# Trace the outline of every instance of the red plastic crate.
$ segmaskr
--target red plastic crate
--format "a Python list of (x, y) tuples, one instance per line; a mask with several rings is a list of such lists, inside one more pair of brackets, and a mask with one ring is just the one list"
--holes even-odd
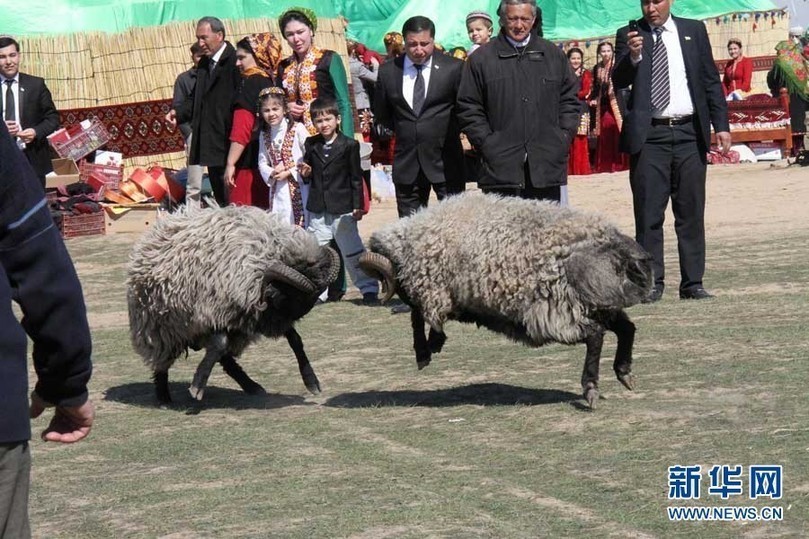
[(81, 159), (93, 151), (103, 146), (111, 140), (111, 136), (101, 121), (97, 119), (93, 119), (89, 128), (83, 130), (66, 140), (50, 140), (52, 146), (59, 157), (71, 159), (77, 161)]
[[(100, 182), (106, 185), (106, 189), (118, 190), (120, 181), (123, 179), (123, 166), (103, 165), (81, 161), (79, 165), (80, 175), (80, 181), (87, 183), (94, 183), (90, 181), (91, 177)], [(97, 190), (99, 186), (95, 186)]]
[(82, 236), (101, 235), (106, 234), (105, 211), (94, 212), (96, 213), (74, 215), (72, 214), (63, 214), (60, 229), (63, 239)]

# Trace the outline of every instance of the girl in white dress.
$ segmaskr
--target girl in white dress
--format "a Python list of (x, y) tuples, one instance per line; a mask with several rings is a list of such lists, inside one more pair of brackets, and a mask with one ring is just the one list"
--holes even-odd
[(309, 188), (301, 179), (297, 166), (302, 160), (305, 142), (309, 134), (305, 126), (299, 122), (294, 122), (287, 116), (286, 95), (283, 89), (273, 87), (263, 90), (259, 95), (259, 107), (260, 125), (258, 166), (261, 176), (270, 189), (269, 202), (271, 212), (285, 216), (289, 223), (305, 228), (308, 224), (308, 216), (306, 209)]

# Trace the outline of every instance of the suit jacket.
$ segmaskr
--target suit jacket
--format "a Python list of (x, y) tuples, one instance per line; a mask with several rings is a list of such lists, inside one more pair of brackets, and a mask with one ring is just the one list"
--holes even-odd
[(50, 92), (42, 78), (20, 73), (19, 78), (20, 122), (22, 129), (34, 128), (36, 134), (35, 139), (26, 145), (24, 152), (41, 181), (52, 169), (50, 150), (47, 137), (59, 127), (59, 116)]
[(327, 213), (335, 215), (350, 213), (356, 209), (362, 209), (362, 184), (363, 180), (360, 162), (360, 147), (358, 141), (339, 133), (333, 144), (328, 159), (324, 154), (324, 139), (320, 134), (306, 139), (303, 159), (312, 169), (311, 175), (303, 180), (310, 185), (307, 210), (314, 213)]
[(235, 50), (229, 42), (225, 42), (225, 49), (212, 73), (210, 69), (211, 57), (205, 56), (200, 60), (197, 70), (197, 79), (193, 94), (187, 99), (181, 109), (176, 110), (178, 125), (191, 120), (192, 126), (192, 141), (188, 163), (219, 167), (225, 167), (229, 144), (229, 138), (232, 122), (234, 101), (241, 83), (241, 76), (236, 64)]
[[(729, 131), (727, 108), (724, 92), (712, 54), (712, 50), (704, 22), (672, 16), (677, 26), (680, 44), (683, 54), (688, 86), (694, 109), (700, 150), (706, 154), (710, 146), (710, 125), (718, 132)], [(644, 37), (642, 59), (636, 67), (632, 65), (627, 40), (628, 26), (619, 29), (616, 36), (616, 66), (613, 72), (613, 81), (617, 90), (632, 86), (621, 133), (621, 151), (632, 154), (639, 152), (646, 140), (652, 117), (651, 96), (651, 62), (654, 39), (649, 24), (644, 20), (639, 20), (639, 32)]]
[(464, 62), (437, 52), (432, 55), (432, 68), (424, 104), (418, 118), (407, 102), (403, 93), (404, 55), (384, 63), (379, 70), (373, 107), (375, 119), (396, 133), (396, 142), (393, 169), (393, 180), (395, 184), (410, 185), (415, 183), (421, 171), (431, 183), (445, 183), (447, 175), (463, 175), (463, 152), (460, 141), (460, 132), (455, 110), (457, 92)]

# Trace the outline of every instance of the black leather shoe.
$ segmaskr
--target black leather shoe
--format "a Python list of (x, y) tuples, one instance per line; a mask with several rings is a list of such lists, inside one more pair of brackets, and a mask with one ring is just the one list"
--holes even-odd
[(663, 295), (664, 289), (664, 285), (655, 285), (654, 287), (646, 298), (642, 300), (642, 303), (648, 304), (649, 303), (653, 303), (661, 300)]
[(707, 292), (704, 288), (700, 287), (695, 287), (697, 288), (686, 289), (679, 292), (680, 299), (693, 299), (697, 300), (714, 298), (715, 296)]

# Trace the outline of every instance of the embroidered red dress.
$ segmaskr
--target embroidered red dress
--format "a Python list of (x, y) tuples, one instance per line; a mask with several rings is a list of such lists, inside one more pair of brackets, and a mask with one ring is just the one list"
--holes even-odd
[(271, 85), (271, 80), (265, 75), (252, 75), (243, 79), (241, 92), (237, 98), (233, 114), (233, 121), (229, 141), (243, 145), (245, 149), (236, 165), (234, 177), (235, 185), (230, 189), (229, 198), (230, 203), (236, 205), (255, 206), (267, 210), (269, 206), (269, 189), (258, 172), (258, 134), (254, 128), (256, 119), (257, 97), (260, 90)]
[(596, 100), (596, 124), (595, 133), (597, 137), (596, 164), (596, 171), (600, 173), (624, 171), (629, 168), (628, 156), (619, 150), (620, 133), (622, 122), (622, 118), (611, 78), (613, 65), (611, 61), (608, 66), (597, 65), (594, 69), (593, 88), (591, 98)]
[(577, 133), (572, 142), (568, 164), (568, 175), (588, 175), (592, 173), (589, 158), (589, 151), (588, 138), (590, 123), (589, 105), (586, 98), (590, 95), (592, 84), (592, 76), (590, 72), (582, 68), (579, 75), (580, 81), (580, 89), (577, 95), (581, 103), (582, 111), (579, 127)]
[(750, 92), (753, 69), (753, 64), (751, 59), (747, 57), (741, 56), (738, 59), (729, 61), (724, 67), (723, 85), (726, 96), (737, 89), (743, 92)]

